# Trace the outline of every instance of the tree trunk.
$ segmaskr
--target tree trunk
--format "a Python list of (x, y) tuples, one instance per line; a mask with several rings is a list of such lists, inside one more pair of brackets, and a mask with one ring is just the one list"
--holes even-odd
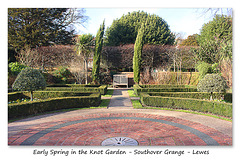
[(86, 57), (84, 61), (85, 61), (85, 84), (88, 84), (88, 61)]
[(176, 61), (175, 63), (175, 57), (174, 60), (174, 73), (175, 71), (175, 65)]
[(33, 101), (33, 91), (30, 91), (31, 97), (31, 101)]

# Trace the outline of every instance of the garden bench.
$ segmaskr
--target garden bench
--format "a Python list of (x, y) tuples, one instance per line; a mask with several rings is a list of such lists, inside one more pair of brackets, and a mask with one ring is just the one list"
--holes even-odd
[(128, 79), (127, 75), (121, 75), (117, 74), (119, 75), (113, 75), (113, 88), (117, 85), (126, 85), (128, 89)]

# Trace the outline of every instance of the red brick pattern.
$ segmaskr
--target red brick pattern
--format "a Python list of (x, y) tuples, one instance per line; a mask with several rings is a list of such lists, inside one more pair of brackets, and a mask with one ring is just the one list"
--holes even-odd
[(195, 129), (206, 134), (218, 142), (219, 145), (232, 145), (232, 138), (214, 129), (201, 124), (173, 117), (169, 117), (165, 116), (135, 113), (110, 113), (106, 114), (96, 114), (81, 116), (73, 118), (66, 120), (60, 120), (41, 124), (22, 131), (8, 138), (8, 145), (20, 145), (23, 141), (37, 133), (45, 129), (68, 122), (73, 121), (84, 119), (96, 118), (113, 117), (122, 117), (122, 119), (111, 119), (88, 121), (81, 123), (73, 124), (56, 129), (39, 138), (33, 145), (50, 146), (69, 146), (73, 145), (78, 146), (100, 146), (102, 141), (108, 138), (113, 137), (128, 137), (137, 140), (140, 146), (196, 146), (203, 146), (207, 145), (204, 141), (197, 136), (192, 133), (181, 128), (166, 124), (162, 123), (149, 121), (145, 120), (123, 119), (125, 117), (132, 117), (145, 118), (158, 119), (172, 122), (187, 126)]

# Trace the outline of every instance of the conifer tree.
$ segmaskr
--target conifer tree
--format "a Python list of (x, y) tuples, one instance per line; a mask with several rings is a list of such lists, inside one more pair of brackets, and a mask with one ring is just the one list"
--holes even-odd
[(84, 15), (84, 10), (80, 9), (56, 8), (8, 8), (8, 45), (16, 50), (20, 50), (26, 45), (32, 48), (43, 46), (48, 46), (54, 44), (72, 44), (75, 31), (72, 24), (80, 23), (84, 23), (87, 18)]
[(141, 11), (136, 12), (136, 11), (124, 15), (118, 19), (113, 20), (112, 25), (106, 29), (106, 36), (105, 41), (104, 41), (107, 46), (115, 46), (127, 44), (132, 44), (135, 42), (137, 35), (142, 23), (145, 23), (148, 18), (148, 25), (145, 25), (145, 36), (144, 40), (146, 44), (154, 44), (169, 45), (173, 45), (175, 38), (174, 34), (171, 31), (169, 26), (166, 21), (157, 15), (153, 14), (149, 14), (145, 12)]
[(103, 21), (103, 23), (100, 27), (97, 33), (95, 40), (95, 48), (93, 60), (92, 77), (92, 82), (95, 84), (99, 84), (100, 82), (99, 83), (100, 77), (99, 78), (100, 63), (100, 59), (103, 43), (103, 38), (105, 26), (105, 21)]
[(144, 43), (144, 36), (145, 26), (143, 22), (140, 29), (139, 29), (137, 37), (135, 42), (134, 49), (133, 64), (134, 80), (135, 83), (139, 84), (140, 78), (141, 63), (142, 57), (142, 51)]

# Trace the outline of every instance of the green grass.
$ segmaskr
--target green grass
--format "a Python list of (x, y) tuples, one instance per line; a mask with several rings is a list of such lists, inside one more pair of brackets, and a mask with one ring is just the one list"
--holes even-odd
[(129, 96), (130, 97), (139, 97), (135, 95), (137, 94), (135, 94), (134, 91), (134, 90), (128, 90)]
[[(92, 108), (107, 108), (108, 104), (109, 106), (110, 100), (111, 99), (103, 99), (102, 98), (101, 103), (98, 107), (89, 107)], [(89, 108), (84, 108), (87, 109)]]
[(103, 97), (112, 97), (113, 91), (115, 90), (111, 89), (108, 89), (106, 94), (104, 95), (101, 96)]
[(131, 100), (133, 107), (134, 108), (138, 109), (143, 108), (143, 107), (139, 100)]

